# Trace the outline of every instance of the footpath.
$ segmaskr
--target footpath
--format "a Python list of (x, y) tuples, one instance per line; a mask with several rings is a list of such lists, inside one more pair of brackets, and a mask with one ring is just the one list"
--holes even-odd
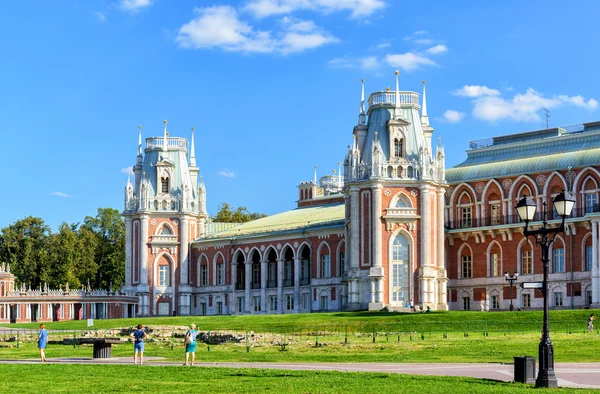
[[(444, 376), (461, 376), (510, 382), (514, 380), (514, 364), (502, 363), (460, 363), (456, 364), (438, 363), (428, 363), (424, 364), (404, 363), (399, 364), (389, 363), (266, 363), (254, 362), (252, 363), (196, 363), (193, 368), (202, 367), (255, 368), (291, 370), (309, 370), (355, 372), (370, 372)], [(600, 363), (555, 363), (555, 369), (559, 387), (600, 389)], [(133, 362), (131, 357), (118, 357), (107, 359), (77, 358), (48, 358), (46, 363), (59, 364), (116, 364), (125, 365)], [(145, 367), (160, 366), (179, 366), (183, 368), (180, 362), (173, 362), (161, 361), (161, 358), (145, 357)], [(38, 364), (40, 360), (0, 360), (0, 364)]]

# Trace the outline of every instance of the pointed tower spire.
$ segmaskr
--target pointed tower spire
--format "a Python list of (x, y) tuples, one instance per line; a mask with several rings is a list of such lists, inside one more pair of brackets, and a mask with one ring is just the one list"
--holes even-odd
[(366, 123), (365, 105), (364, 94), (364, 79), (361, 80), (362, 85), (361, 92), (361, 100), (360, 104), (359, 121), (359, 125), (365, 125)]
[(190, 160), (190, 166), (196, 166), (195, 150), (194, 133), (194, 127), (191, 128), (192, 133), (191, 138)]
[(317, 167), (318, 166), (314, 165), (314, 176), (313, 181), (316, 185), (317, 181)]
[(163, 147), (163, 152), (165, 152), (165, 154), (168, 150), (168, 142), (167, 138), (168, 134), (167, 129), (167, 121), (165, 118), (164, 123), (164, 128)]
[(338, 186), (340, 187), (342, 186), (341, 169), (341, 161), (338, 161)]
[(400, 100), (399, 81), (399, 72), (397, 69), (395, 72), (396, 77), (396, 81), (395, 100), (395, 116), (396, 118), (400, 117)]
[(422, 108), (421, 121), (422, 125), (430, 126), (429, 125), (429, 123), (427, 111), (426, 92), (426, 80), (423, 80), (423, 89)]
[(138, 147), (138, 156), (142, 156), (142, 125), (140, 125), (138, 126), (139, 130)]

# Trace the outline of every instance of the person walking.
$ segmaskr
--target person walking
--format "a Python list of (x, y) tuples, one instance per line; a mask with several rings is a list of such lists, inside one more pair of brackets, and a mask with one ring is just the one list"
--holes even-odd
[(137, 328), (134, 332), (130, 334), (130, 337), (134, 339), (134, 364), (137, 365), (137, 358), (139, 352), (139, 365), (143, 365), (144, 340), (146, 337), (146, 333), (141, 324), (138, 324)]
[(593, 322), (595, 319), (595, 317), (593, 313), (589, 315), (587, 323), (588, 325), (588, 332), (593, 332), (594, 329)]
[(48, 339), (48, 333), (46, 329), (44, 324), (40, 324), (40, 329), (38, 337), (38, 345), (40, 356), (41, 362), (46, 362), (45, 349), (47, 347)]
[(197, 344), (196, 339), (197, 339), (198, 331), (195, 324), (193, 322), (190, 326), (190, 330), (186, 331), (184, 343), (186, 347), (185, 360), (184, 366), (188, 365), (189, 356), (191, 353), (191, 366), (194, 366), (196, 348)]

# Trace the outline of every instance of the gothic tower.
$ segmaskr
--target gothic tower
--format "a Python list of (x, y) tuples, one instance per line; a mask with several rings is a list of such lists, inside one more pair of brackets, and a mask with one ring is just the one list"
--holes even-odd
[(445, 163), (443, 147), (438, 146), (434, 155), (431, 146), (432, 129), (428, 121), (424, 81), (422, 109), (419, 104), (419, 93), (399, 90), (398, 75), (396, 70), (396, 89), (372, 93), (368, 100), (368, 108), (365, 112), (363, 79), (359, 119), (353, 131), (354, 141), (345, 159), (345, 182), (347, 235), (346, 239), (350, 265), (348, 275), (348, 309), (400, 309), (412, 302), (423, 307), (429, 306), (433, 309), (447, 309), (446, 285), (447, 279), (444, 258), (444, 219)]
[(191, 295), (189, 253), (190, 241), (204, 234), (205, 222), (207, 217), (206, 206), (206, 190), (201, 180), (198, 186), (199, 169), (196, 165), (194, 146), (194, 129), (192, 128), (191, 145), (188, 158), (188, 142), (185, 138), (169, 137), (165, 119), (163, 136), (146, 138), (146, 149), (142, 149), (142, 130), (140, 125), (137, 160), (133, 170), (135, 177), (134, 184), (129, 180), (125, 188), (124, 215), (126, 227), (126, 267), (125, 290), (134, 290), (139, 297), (139, 306), (138, 315), (190, 315)]

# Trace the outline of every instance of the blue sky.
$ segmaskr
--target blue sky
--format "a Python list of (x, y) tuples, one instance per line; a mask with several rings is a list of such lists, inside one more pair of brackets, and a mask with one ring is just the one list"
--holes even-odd
[(135, 163), (138, 125), (142, 125), (144, 138), (161, 134), (165, 118), (171, 135), (189, 138), (192, 125), (196, 130), (196, 157), (207, 187), (209, 212), (214, 215), (220, 202), (247, 206), (249, 210), (271, 214), (295, 207), (298, 184), (313, 177), (313, 164), (321, 176), (333, 171), (346, 153), (358, 115), (361, 78), (365, 78), (366, 94), (394, 86), (394, 70), (400, 70), (400, 90), (422, 91), (422, 80), (426, 79), (430, 122), (446, 147), (447, 167), (463, 162), (470, 140), (542, 128), (545, 108), (550, 110), (550, 126), (566, 126), (600, 119), (596, 15), (600, 12), (599, 2), (521, 1), (485, 2), (466, 1), (322, 0), (246, 0), (242, 1), (92, 0), (23, 1), (0, 5), (2, 120), (3, 151), (0, 162), (5, 169), (0, 228), (29, 215), (39, 216), (55, 229), (62, 222), (78, 222), (101, 206), (122, 209), (126, 168)]

